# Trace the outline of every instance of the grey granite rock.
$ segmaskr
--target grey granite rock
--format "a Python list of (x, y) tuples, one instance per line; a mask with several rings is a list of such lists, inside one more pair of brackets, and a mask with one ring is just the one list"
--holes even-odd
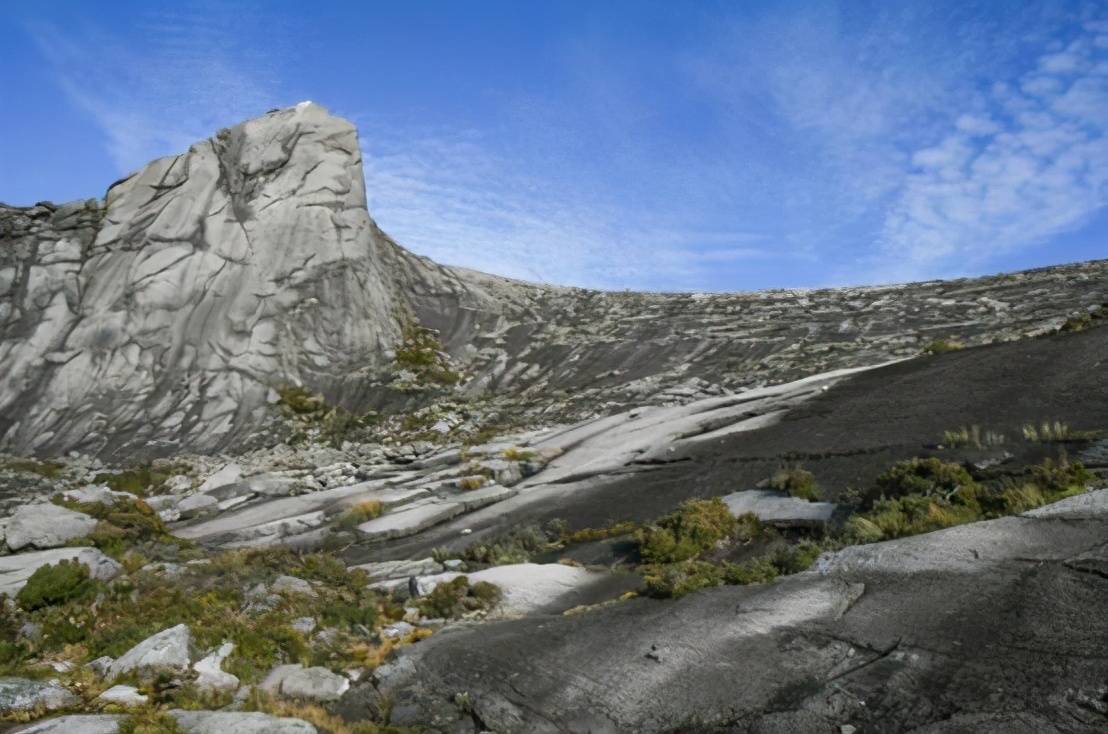
[(120, 715), (100, 714), (77, 714), (58, 717), (39, 721), (13, 730), (11, 734), (118, 734), (120, 721), (125, 717)]
[(191, 655), (191, 634), (187, 625), (181, 624), (162, 631), (137, 644), (114, 661), (109, 668), (107, 678), (113, 680), (126, 673), (135, 673), (141, 676), (145, 676), (164, 671), (185, 671), (189, 666)]
[(271, 671), (259, 686), (269, 694), (292, 698), (326, 702), (337, 700), (350, 686), (349, 680), (322, 667), (306, 667), (296, 664), (279, 665)]
[(55, 680), (44, 681), (13, 677), (1, 677), (0, 682), (0, 715), (9, 715), (37, 710), (50, 711), (75, 705), (81, 700)]
[(736, 517), (746, 513), (752, 513), (762, 522), (773, 525), (788, 527), (816, 527), (823, 526), (831, 520), (836, 507), (835, 503), (813, 502), (788, 496), (783, 493), (770, 490), (748, 490), (731, 494), (721, 498)]
[(47, 549), (65, 545), (68, 541), (88, 535), (97, 526), (97, 520), (86, 514), (78, 512), (50, 503), (41, 503), (21, 506), (11, 518), (6, 529), (6, 542), (13, 551), (29, 547)]
[(203, 689), (216, 690), (228, 690), (232, 691), (238, 688), (240, 682), (237, 677), (222, 670), (222, 664), (233, 651), (235, 646), (230, 642), (226, 642), (214, 651), (194, 664), (193, 669), (197, 672), (196, 686)]
[(730, 294), (608, 293), (530, 284), (432, 263), (405, 251), (378, 229), (367, 212), (358, 140), (352, 125), (307, 102), (227, 129), (179, 154), (158, 160), (109, 188), (104, 201), (0, 209), (0, 449), (56, 454), (73, 448), (100, 455), (224, 449), (247, 440), (273, 416), (268, 399), (273, 385), (304, 385), (356, 410), (415, 401), (393, 360), (403, 320), (411, 318), (438, 332), (445, 352), (466, 378), (456, 390), (467, 395), (490, 393), (502, 415), (566, 423), (635, 404), (674, 405), (842, 368), (916, 355), (932, 339), (958, 340), (974, 345), (1052, 331), (1068, 317), (1108, 302), (1108, 260), (985, 278), (891, 286)]
[(145, 704), (149, 701), (149, 696), (142, 694), (136, 687), (127, 685), (115, 685), (102, 692), (97, 698), (97, 700), (105, 703), (115, 704), (123, 706), (141, 706)]
[(117, 576), (122, 570), (121, 565), (95, 548), (83, 547), (68, 547), (4, 556), (0, 556), (0, 594), (14, 597), (25, 584), (27, 580), (38, 568), (65, 560), (76, 559), (88, 568), (92, 577), (104, 581), (109, 581)]
[(273, 716), (257, 712), (227, 712), (171, 710), (171, 714), (186, 734), (316, 734), (317, 729), (309, 723), (299, 719)]

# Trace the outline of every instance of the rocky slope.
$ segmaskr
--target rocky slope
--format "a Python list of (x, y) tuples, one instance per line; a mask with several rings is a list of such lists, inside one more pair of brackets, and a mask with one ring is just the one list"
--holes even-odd
[(524, 283), (436, 264), (407, 252), (378, 229), (366, 210), (357, 137), (350, 125), (308, 102), (226, 130), (111, 186), (105, 200), (0, 210), (0, 596), (0, 731), (126, 734), (502, 732), (1101, 732), (1108, 726), (1107, 542), (1108, 532), (1108, 260), (970, 280), (892, 286), (724, 295), (607, 293)]
[(108, 457), (231, 449), (266, 422), (272, 388), (301, 384), (354, 411), (396, 403), (393, 356), (407, 324), (434, 328), (464, 377), (458, 394), (504, 396), (502, 408), (561, 422), (636, 404), (677, 402), (918, 353), (930, 340), (1001, 341), (1053, 329), (1066, 319), (1108, 301), (1108, 262), (1103, 261), (998, 277), (904, 286), (725, 295), (608, 293), (527, 284), (431, 263), (407, 253), (376, 228), (366, 209), (360, 151), (353, 126), (306, 102), (224, 130), (180, 155), (160, 159), (110, 187), (104, 200), (0, 210), (0, 448), (49, 456), (75, 449)]

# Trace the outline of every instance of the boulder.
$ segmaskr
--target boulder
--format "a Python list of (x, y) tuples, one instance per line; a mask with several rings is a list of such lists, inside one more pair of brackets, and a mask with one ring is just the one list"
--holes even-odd
[(295, 577), (287, 575), (280, 575), (270, 586), (270, 591), (280, 594), (298, 594), (313, 597), (317, 596), (317, 592), (308, 581)]
[(812, 502), (787, 495), (782, 492), (770, 490), (749, 490), (733, 493), (723, 497), (723, 501), (735, 517), (751, 512), (763, 523), (785, 527), (818, 527), (824, 525), (830, 521), (836, 508), (835, 503), (819, 502)]
[(36, 722), (15, 730), (10, 734), (117, 734), (119, 730), (119, 723), (124, 717), (120, 715), (98, 714), (81, 714), (62, 716)]
[(175, 508), (180, 519), (188, 519), (199, 516), (216, 507), (219, 503), (218, 499), (208, 494), (198, 493), (186, 497), (176, 504)]
[(113, 505), (119, 500), (133, 500), (138, 498), (133, 494), (111, 490), (107, 485), (91, 485), (66, 492), (62, 495), (69, 500), (82, 503), (96, 503), (108, 505)]
[(191, 634), (187, 625), (181, 624), (160, 632), (137, 644), (112, 663), (108, 671), (108, 679), (112, 680), (126, 673), (136, 673), (144, 676), (163, 671), (185, 671), (190, 663)]
[(274, 716), (257, 712), (194, 711), (170, 710), (171, 714), (186, 734), (317, 734), (317, 729), (309, 723), (299, 719)]
[(233, 652), (235, 645), (230, 642), (225, 642), (216, 650), (193, 665), (193, 669), (197, 672), (198, 676), (195, 682), (197, 687), (212, 690), (234, 690), (238, 688), (240, 682), (237, 677), (222, 670), (222, 662)]
[(6, 543), (14, 551), (29, 547), (41, 549), (53, 548), (65, 545), (68, 541), (86, 536), (97, 526), (97, 520), (89, 515), (71, 510), (51, 503), (42, 503), (21, 506), (12, 516), (6, 529)]
[(0, 557), (0, 593), (13, 598), (25, 584), (28, 578), (40, 567), (66, 560), (76, 559), (89, 569), (91, 577), (103, 581), (110, 581), (122, 572), (122, 566), (97, 549), (88, 547), (67, 547)]
[(337, 700), (348, 690), (350, 683), (348, 679), (322, 667), (305, 668), (300, 665), (282, 665), (274, 669), (261, 684), (262, 689), (272, 694), (292, 698), (326, 702)]
[(217, 488), (237, 482), (242, 476), (242, 468), (236, 463), (229, 463), (222, 467), (206, 479), (199, 487), (199, 492), (204, 493)]
[(45, 681), (14, 677), (2, 677), (0, 681), (0, 715), (6, 716), (20, 712), (41, 711), (51, 711), (75, 705), (81, 701), (77, 696), (65, 688), (56, 680)]
[(140, 706), (145, 704), (149, 701), (149, 697), (141, 693), (138, 689), (133, 686), (125, 685), (115, 685), (101, 693), (96, 699), (101, 702), (125, 706)]

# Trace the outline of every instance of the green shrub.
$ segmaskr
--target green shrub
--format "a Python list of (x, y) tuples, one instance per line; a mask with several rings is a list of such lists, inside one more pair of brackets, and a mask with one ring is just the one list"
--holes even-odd
[(72, 600), (82, 599), (90, 595), (95, 589), (95, 582), (91, 579), (89, 571), (85, 565), (74, 559), (61, 561), (56, 564), (39, 567), (31, 576), (16, 596), (16, 600), (23, 609), (32, 611), (50, 606), (64, 604)]
[(61, 474), (64, 469), (64, 465), (52, 462), (45, 462), (32, 459), (10, 459), (0, 461), (0, 470), (34, 474), (50, 479), (56, 478)]
[(745, 585), (771, 582), (782, 573), (770, 558), (760, 557), (740, 563), (715, 563), (692, 559), (672, 563), (647, 565), (642, 569), (647, 591), (651, 596), (666, 598), (678, 598), (699, 589), (725, 585)]
[(427, 595), (418, 599), (416, 604), (423, 616), (429, 618), (441, 618), (450, 619), (459, 617), (468, 612), (491, 609), (501, 598), (500, 588), (487, 582), (479, 582), (471, 587), (468, 577), (463, 575), (446, 582), (441, 582)]
[(563, 531), (561, 538), (563, 543), (569, 545), (598, 541), (630, 534), (637, 530), (637, 523), (626, 521), (613, 524), (604, 528), (584, 528), (573, 532)]
[(662, 518), (655, 524), (642, 528), (636, 535), (640, 548), (640, 554), (646, 563), (672, 563), (691, 559), (711, 548), (737, 531), (739, 525), (727, 506), (719, 497), (709, 499), (685, 501), (675, 512)]
[(778, 549), (773, 555), (771, 562), (781, 575), (788, 575), (802, 572), (806, 570), (812, 565), (823, 550), (821, 545), (809, 539), (805, 539), (798, 543), (784, 546)]
[(1052, 494), (1083, 491), (1093, 479), (1093, 475), (1079, 462), (1070, 462), (1064, 454), (1056, 461), (1047, 457), (1041, 464), (1030, 467), (1031, 481), (1044, 492)]
[(769, 486), (773, 489), (786, 492), (792, 496), (810, 501), (817, 501), (821, 498), (813, 474), (799, 467), (782, 467), (769, 479)]
[(965, 345), (960, 342), (953, 340), (946, 340), (940, 339), (929, 342), (921, 351), (922, 354), (929, 355), (933, 355), (956, 351), (963, 349)]
[(915, 458), (899, 462), (878, 477), (876, 483), (877, 487), (884, 495), (893, 497), (914, 494), (948, 494), (961, 488), (975, 486), (975, 482), (966, 469), (960, 464), (942, 461), (937, 458)]
[(119, 721), (118, 730), (119, 734), (185, 734), (183, 730), (172, 715), (154, 708), (131, 713)]
[(541, 529), (535, 526), (525, 526), (497, 538), (494, 542), (474, 544), (465, 549), (461, 555), (464, 560), (471, 563), (494, 566), (528, 562), (536, 554), (555, 549), (555, 545)]
[(383, 511), (383, 506), (381, 502), (376, 500), (371, 500), (356, 504), (344, 511), (336, 523), (337, 528), (343, 530), (351, 530), (363, 523), (380, 516)]
[(402, 328), (402, 341), (395, 351), (395, 363), (400, 367), (416, 374), (417, 378), (420, 382), (448, 386), (456, 384), (461, 381), (461, 375), (452, 369), (449, 359), (444, 352), (437, 333), (433, 330), (414, 323), (407, 323)]

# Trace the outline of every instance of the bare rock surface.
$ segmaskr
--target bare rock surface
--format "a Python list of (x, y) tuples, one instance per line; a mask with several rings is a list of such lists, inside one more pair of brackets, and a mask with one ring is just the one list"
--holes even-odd
[(302, 720), (288, 717), (279, 717), (257, 712), (190, 711), (182, 710), (173, 710), (169, 713), (176, 719), (179, 726), (187, 734), (316, 734), (317, 728)]
[(141, 675), (149, 675), (164, 671), (183, 671), (189, 667), (191, 654), (191, 634), (187, 625), (181, 624), (162, 631), (139, 643), (115, 660), (109, 668), (107, 676), (109, 680), (113, 680), (126, 673), (135, 673)]
[(79, 698), (55, 680), (40, 681), (14, 677), (2, 677), (0, 681), (0, 714), (7, 716), (39, 710), (50, 711), (75, 705), (79, 702)]
[(13, 730), (13, 734), (116, 734), (119, 730), (119, 723), (124, 717), (120, 715), (102, 714), (76, 714), (42, 720)]
[(724, 496), (722, 499), (732, 513), (737, 516), (752, 512), (761, 522), (781, 526), (822, 526), (830, 521), (836, 509), (835, 503), (813, 502), (792, 497), (777, 491), (756, 489), (739, 492)]
[(13, 514), (6, 527), (5, 539), (9, 548), (16, 551), (29, 547), (40, 549), (47, 549), (64, 545), (70, 540), (88, 535), (96, 527), (97, 521), (89, 515), (64, 508), (52, 503), (45, 502), (21, 507)]
[(459, 394), (504, 396), (498, 407), (507, 414), (566, 423), (633, 405), (679, 404), (815, 374), (915, 355), (932, 340), (1003, 341), (1055, 329), (1068, 317), (1108, 302), (1108, 262), (1100, 261), (987, 278), (893, 286), (715, 295), (611, 293), (536, 285), (439, 265), (404, 251), (376, 227), (367, 211), (360, 151), (354, 126), (310, 102), (225, 129), (181, 154), (160, 159), (110, 187), (104, 200), (0, 210), (0, 449), (58, 454), (75, 448), (104, 456), (220, 450), (247, 440), (271, 418), (270, 391), (283, 385), (304, 385), (358, 411), (400, 398), (385, 389), (395, 375), (390, 359), (406, 318), (434, 329), (465, 375)]
[[(790, 720), (794, 731), (830, 731), (842, 725), (900, 731), (957, 715), (986, 731), (1000, 731), (1014, 715), (1041, 722), (1067, 721), (1066, 731), (1094, 732), (1103, 726), (1103, 715), (1081, 703), (1105, 695), (1093, 682), (1108, 674), (1107, 621), (1084, 613), (1108, 603), (1108, 589), (1102, 577), (1070, 569), (1066, 562), (1108, 538), (1102, 491), (1093, 494), (1095, 511), (1082, 523), (1069, 522), (1064, 515), (1010, 518), (958, 527), (917, 537), (846, 549), (821, 561), (818, 569), (763, 586), (718, 588), (673, 602), (635, 600), (573, 617), (525, 619), (490, 624), (431, 639), (414, 649), (385, 687), (395, 702), (394, 721), (413, 723), (443, 709), (440, 702), (463, 690), (484, 727), (501, 732), (668, 731), (762, 731)], [(1058, 503), (1059, 511), (1090, 503), (1081, 497)]]

